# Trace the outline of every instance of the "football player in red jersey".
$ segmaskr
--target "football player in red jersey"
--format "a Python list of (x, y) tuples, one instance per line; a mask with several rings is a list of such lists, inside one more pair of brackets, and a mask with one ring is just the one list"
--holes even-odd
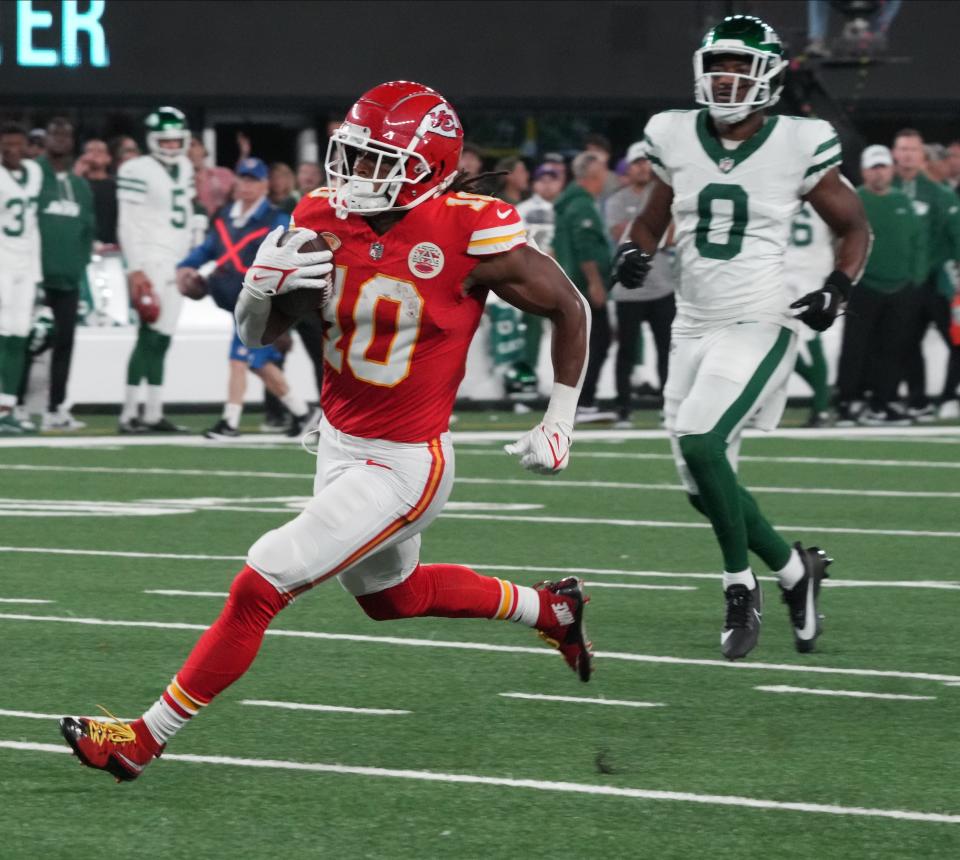
[[(560, 652), (583, 682), (590, 678), (591, 656), (583, 622), (583, 582), (573, 577), (528, 588), (453, 564), (420, 564), (420, 532), (439, 515), (453, 487), (454, 459), (448, 425), (470, 342), (480, 321), (488, 289), (522, 310), (548, 317), (553, 325), (554, 388), (542, 422), (507, 448), (528, 469), (550, 475), (568, 465), (574, 414), (586, 364), (589, 313), (580, 295), (553, 260), (527, 244), (519, 215), (509, 204), (456, 187), (463, 132), (454, 109), (435, 90), (410, 82), (391, 82), (363, 94), (331, 139), (325, 166), (331, 185), (305, 197), (293, 213), (297, 231), (280, 245), (281, 228), (266, 237), (246, 277), (236, 314), (241, 338), (249, 348), (268, 344), (294, 321), (271, 303), (272, 298), (298, 289), (315, 291), (325, 325), (325, 371), (314, 496), (296, 518), (262, 536), (252, 547), (218, 620), (203, 634), (177, 675), (152, 707), (131, 725), (76, 717), (61, 720), (61, 731), (83, 763), (110, 772), (119, 780), (133, 780), (185, 723), (250, 667), (271, 619), (294, 598), (334, 575), (373, 620), (424, 616), (496, 618), (532, 626)], [(333, 251), (300, 251), (320, 233)]]

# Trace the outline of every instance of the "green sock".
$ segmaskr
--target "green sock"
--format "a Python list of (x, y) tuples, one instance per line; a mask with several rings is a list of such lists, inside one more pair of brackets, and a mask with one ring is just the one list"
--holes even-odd
[[(781, 571), (789, 559), (792, 550), (762, 514), (753, 496), (740, 485), (739, 490), (747, 534), (748, 548), (764, 561), (772, 571)], [(688, 498), (692, 506), (705, 516), (708, 516), (700, 496), (690, 494)]]
[(2, 392), (11, 395), (17, 395), (22, 379), (26, 361), (27, 337), (8, 336), (4, 338), (6, 343), (3, 360), (3, 375)]
[(8, 342), (10, 338), (6, 336), (0, 336), (0, 394), (5, 393), (16, 393), (8, 387), (8, 380), (6, 367), (7, 363)]
[(726, 441), (716, 433), (681, 435), (679, 443), (684, 459), (700, 491), (699, 497), (702, 509), (710, 522), (720, 546), (724, 561), (724, 569), (729, 572), (739, 572), (749, 568), (747, 531), (740, 490), (736, 476), (726, 457)]
[(829, 401), (828, 370), (821, 340), (819, 336), (807, 343), (807, 347), (812, 361), (808, 364), (798, 355), (795, 367), (795, 371), (804, 379), (811, 388), (813, 393), (813, 411), (822, 412), (827, 409)]
[(138, 331), (137, 340), (128, 362), (127, 379), (127, 385), (132, 386), (137, 386), (146, 375), (145, 357), (146, 353), (145, 340), (146, 334), (150, 331), (145, 326), (141, 326)]
[(165, 356), (171, 342), (171, 337), (149, 329), (148, 335), (145, 374), (148, 384), (158, 386), (163, 385)]

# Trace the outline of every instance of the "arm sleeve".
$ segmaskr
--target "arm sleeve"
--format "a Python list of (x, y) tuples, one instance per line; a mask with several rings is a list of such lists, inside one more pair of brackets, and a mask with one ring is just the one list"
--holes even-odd
[(804, 196), (814, 188), (828, 171), (838, 166), (842, 160), (842, 151), (839, 137), (830, 123), (819, 120), (806, 121), (803, 131), (804, 140), (807, 144), (806, 168), (801, 180), (800, 196)]
[(517, 247), (527, 244), (526, 234), (521, 217), (512, 205), (495, 199), (476, 195), (465, 199), (466, 203), (462, 208), (467, 211), (473, 212), (469, 201), (473, 201), (476, 208), (476, 216), (468, 239), (467, 254), (474, 256), (484, 256), (505, 252)]
[(144, 248), (147, 235), (147, 226), (144, 222), (146, 213), (147, 183), (137, 175), (137, 171), (133, 168), (134, 160), (121, 165), (118, 172), (117, 185), (118, 214), (117, 233), (127, 272), (140, 271), (143, 266)]

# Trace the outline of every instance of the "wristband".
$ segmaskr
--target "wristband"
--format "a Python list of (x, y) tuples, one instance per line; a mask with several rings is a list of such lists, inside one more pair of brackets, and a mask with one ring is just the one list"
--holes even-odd
[(550, 398), (543, 421), (563, 422), (572, 427), (575, 422), (575, 416), (580, 394), (579, 388), (573, 387), (555, 382), (552, 389)]

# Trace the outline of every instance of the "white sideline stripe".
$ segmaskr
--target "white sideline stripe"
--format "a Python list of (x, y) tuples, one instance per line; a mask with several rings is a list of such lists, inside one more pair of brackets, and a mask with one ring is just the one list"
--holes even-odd
[[(50, 714), (16, 710), (0, 709), (0, 716), (12, 717), (43, 720), (58, 720), (68, 715), (63, 713), (57, 714)], [(113, 722), (115, 721), (105, 715), (96, 716), (86, 715), (74, 715), (77, 716), (82, 716), (89, 719), (95, 719), (101, 722)], [(120, 722), (132, 722), (134, 718), (117, 717)]]
[[(956, 824), (960, 823), (960, 815), (899, 810), (893, 810), (797, 802), (786, 802), (736, 796), (700, 794), (587, 784), (447, 773), (417, 770), (337, 765), (258, 759), (164, 753), (163, 760), (203, 764), (324, 773), (433, 782), (484, 785), (555, 792), (652, 800), (697, 803), (707, 805), (829, 814), (847, 816), (875, 817), (911, 821)], [(71, 750), (65, 745), (42, 744), (0, 739), (0, 748), (13, 750), (62, 754), (70, 754)]]
[(194, 591), (171, 589), (149, 589), (142, 592), (145, 594), (152, 594), (166, 596), (184, 596), (207, 597), (227, 597), (229, 592), (205, 591)]
[(696, 586), (658, 585), (647, 584), (617, 583), (586, 581), (585, 586), (592, 588), (604, 588), (634, 590), (678, 591), (693, 591), (698, 590)]
[(0, 604), (50, 604), (55, 603), (55, 601), (47, 599), (12, 598), (0, 598)]
[[(554, 524), (587, 525), (603, 525), (633, 527), (693, 529), (712, 529), (709, 522), (641, 520), (606, 518), (542, 516), (522, 515), (505, 515), (474, 513), (450, 513), (444, 512), (440, 514), (440, 519), (461, 519)], [(960, 532), (944, 531), (893, 529), (864, 529), (848, 527), (830, 527), (811, 525), (782, 524), (778, 529), (811, 533), (856, 534), (882, 536), (960, 538)]]
[[(885, 467), (943, 468), (960, 469), (960, 462), (952, 461), (901, 460), (879, 459), (806, 457), (798, 456), (769, 456), (745, 455), (738, 458), (739, 462), (752, 462), (786, 464), (874, 466)], [(577, 450), (574, 455), (577, 458), (609, 459), (618, 460), (660, 460), (673, 461), (673, 455), (662, 453), (602, 451), (587, 451)], [(471, 455), (480, 456), (504, 456), (496, 450), (474, 449), (457, 449), (457, 456)]]
[(590, 698), (555, 695), (532, 694), (516, 692), (506, 692), (497, 694), (502, 697), (520, 699), (592, 704), (615, 706), (622, 706), (638, 708), (645, 708), (666, 707), (665, 703), (595, 698)]
[(244, 470), (178, 469), (168, 468), (98, 467), (20, 464), (0, 464), (0, 471), (61, 472), (103, 474), (128, 474), (165, 476), (234, 477), (267, 478), (313, 480), (314, 475), (306, 471), (298, 473)]
[[(582, 568), (504, 565), (491, 565), (479, 563), (466, 563), (471, 567), (481, 570), (518, 571), (534, 572), (577, 573), (595, 576), (619, 576), (653, 578), (671, 578), (717, 580), (720, 574), (704, 573)], [(0, 552), (133, 558), (176, 560), (245, 561), (246, 556), (138, 552), (57, 548), (0, 546)], [(951, 590), (960, 589), (960, 581), (919, 580), (915, 581), (849, 580), (828, 579), (823, 583), (823, 587), (892, 587)], [(776, 576), (759, 576), (760, 581), (776, 582)]]
[(407, 710), (367, 708), (298, 703), (264, 700), (240, 700), (241, 705), (294, 710), (300, 710), (375, 715), (405, 715), (413, 712)]
[[(585, 481), (558, 479), (509, 479), (466, 477), (458, 477), (455, 482), (461, 484), (475, 484), (505, 486), (565, 487), (686, 492), (680, 484), (670, 483), (643, 483), (604, 481)], [(919, 491), (840, 489), (819, 487), (794, 487), (760, 486), (753, 485), (746, 488), (753, 493), (812, 495), (825, 495), (890, 498), (960, 498), (960, 492), (946, 491)]]
[(821, 689), (794, 687), (786, 685), (772, 685), (770, 686), (755, 686), (754, 689), (761, 691), (777, 693), (787, 693), (842, 697), (863, 698), (889, 700), (924, 701), (936, 700), (935, 696), (924, 696), (901, 694), (891, 694), (856, 691)]
[[(877, 677), (886, 677), (947, 682), (960, 682), (960, 675), (953, 675), (886, 670), (839, 668), (805, 664), (798, 665), (672, 657), (621, 652), (596, 652), (596, 658), (634, 662), (713, 667), (732, 669), (751, 669)], [(265, 635), (335, 641), (344, 641), (388, 645), (552, 656), (554, 651), (541, 647), (510, 646), (476, 642), (439, 640), (353, 634), (341, 634), (313, 631), (287, 630), (268, 628)], [(41, 616), (0, 612), (0, 620), (73, 624), (133, 628), (205, 631), (208, 625), (179, 622), (136, 621), (58, 616)]]

